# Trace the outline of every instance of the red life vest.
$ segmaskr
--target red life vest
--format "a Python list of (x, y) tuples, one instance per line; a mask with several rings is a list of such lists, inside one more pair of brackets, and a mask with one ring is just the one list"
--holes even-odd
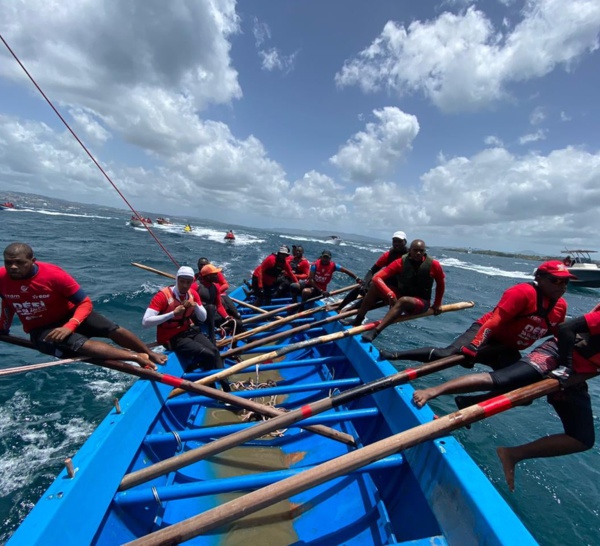
[(336, 265), (332, 260), (326, 267), (319, 259), (314, 262), (315, 270), (313, 280), (317, 286), (321, 291), (325, 291), (333, 276), (336, 270)]
[[(161, 344), (167, 344), (172, 337), (188, 330), (194, 325), (190, 317), (194, 314), (194, 308), (191, 307), (185, 311), (183, 316), (179, 318), (173, 318), (157, 326), (157, 341)], [(167, 300), (167, 307), (163, 310), (161, 314), (165, 314), (175, 310), (182, 302), (175, 297), (171, 287), (164, 287), (161, 291), (165, 296)], [(187, 295), (189, 299), (198, 303), (198, 298), (194, 296), (193, 291), (188, 291)]]

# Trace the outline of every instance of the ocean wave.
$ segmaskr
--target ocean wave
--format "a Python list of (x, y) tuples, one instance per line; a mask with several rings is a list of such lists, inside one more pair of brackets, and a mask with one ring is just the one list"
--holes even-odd
[(439, 260), (442, 265), (446, 267), (453, 267), (470, 271), (480, 274), (489, 276), (504, 277), (531, 280), (533, 277), (533, 273), (529, 274), (522, 271), (510, 271), (491, 266), (485, 266), (459, 260), (455, 258), (443, 258)]

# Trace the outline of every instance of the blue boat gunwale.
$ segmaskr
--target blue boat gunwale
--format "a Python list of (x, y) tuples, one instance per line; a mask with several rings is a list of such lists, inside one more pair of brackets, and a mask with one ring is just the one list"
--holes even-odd
[[(8, 542), (9, 546), (17, 544), (74, 544), (92, 543), (114, 497), (122, 477), (131, 465), (145, 436), (162, 409), (172, 387), (148, 381), (136, 381), (122, 398), (120, 415), (113, 409), (74, 456), (73, 463), (77, 471), (74, 478), (69, 478), (64, 469), (50, 486)], [(452, 436), (421, 444), (402, 453), (436, 519), (445, 540), (450, 544), (475, 544), (483, 536), (488, 544), (536, 544), (534, 539), (481, 470)], [(391, 430), (402, 430), (433, 420), (433, 414), (428, 407), (418, 410), (411, 404), (413, 388), (408, 384), (372, 394)], [(376, 349), (357, 338), (345, 338), (336, 343), (353, 364), (357, 375), (366, 383), (397, 372), (388, 361), (378, 361)], [(163, 373), (179, 376), (183, 373), (175, 356), (171, 355)], [(56, 520), (70, 523), (67, 515), (80, 514), (85, 518), (85, 526), (56, 524)], [(330, 323), (325, 329), (329, 333), (342, 329), (338, 323)], [(239, 288), (231, 296), (244, 298)], [(90, 503), (89, 492), (94, 490), (94, 500)]]

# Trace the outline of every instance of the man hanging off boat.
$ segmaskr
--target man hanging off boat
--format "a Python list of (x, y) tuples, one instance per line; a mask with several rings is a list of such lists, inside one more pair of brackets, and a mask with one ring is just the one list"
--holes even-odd
[(347, 275), (356, 281), (361, 281), (356, 274), (337, 263), (332, 261), (332, 253), (328, 250), (323, 250), (320, 257), (310, 267), (309, 275), (307, 280), (293, 284), (290, 287), (295, 300), (300, 293), (303, 302), (313, 297), (323, 296), (328, 297), (329, 295), (327, 288), (332, 279), (335, 272), (341, 272)]
[[(392, 247), (381, 255), (363, 278), (363, 283), (358, 287), (350, 291), (344, 298), (338, 307), (338, 312), (341, 313), (344, 308), (361, 296), (365, 296), (368, 290), (371, 286), (371, 282), (374, 275), (382, 269), (388, 266), (394, 261), (400, 258), (408, 252), (407, 245), (407, 237), (404, 231), (398, 231), (392, 234)], [(385, 282), (391, 287), (395, 280), (393, 277)], [(356, 302), (357, 307), (361, 302)]]
[[(594, 419), (586, 381), (575, 384), (575, 374), (580, 375), (583, 380), (600, 372), (600, 304), (589, 313), (563, 323), (558, 328), (558, 336), (546, 341), (526, 356), (509, 366), (490, 373), (478, 373), (456, 378), (435, 387), (414, 391), (413, 403), (420, 408), (430, 400), (444, 394), (455, 394), (488, 391), (483, 397), (487, 398), (538, 382), (548, 376), (557, 378), (565, 388), (548, 396), (547, 400), (554, 408), (561, 420), (565, 432), (543, 437), (523, 445), (512, 447), (498, 447), (497, 453), (501, 461), (509, 489), (514, 492), (515, 467), (521, 461), (532, 458), (561, 456), (591, 449), (595, 442)], [(460, 409), (470, 405), (476, 396), (461, 397), (457, 396), (456, 401)]]
[(286, 245), (282, 245), (279, 249), (277, 253), (273, 253), (266, 257), (256, 268), (253, 273), (252, 280), (252, 290), (257, 300), (258, 305), (269, 304), (277, 288), (277, 282), (280, 276), (284, 275), (294, 284), (299, 282), (286, 258), (290, 255), (290, 250)]
[[(93, 310), (93, 303), (73, 277), (56, 265), (37, 261), (31, 247), (24, 243), (12, 243), (4, 249), (4, 267), (0, 268), (0, 296), (2, 300), (2, 310), (0, 316), (0, 333), (8, 334), (15, 313), (19, 316), (25, 332), (29, 334), (32, 343), (40, 352), (61, 358), (79, 355), (95, 358), (134, 361), (143, 367), (155, 369), (155, 364), (165, 364), (167, 356), (150, 350), (136, 335)], [(88, 339), (92, 337), (109, 338), (123, 348), (119, 348), (100, 341)]]
[[(157, 341), (176, 354), (186, 371), (190, 371), (197, 368), (210, 369), (217, 369), (224, 368), (218, 348), (200, 330), (193, 322), (203, 323), (207, 317), (207, 312), (200, 299), (197, 292), (191, 289), (195, 279), (194, 271), (191, 267), (181, 266), (177, 272), (175, 285), (163, 288), (154, 296), (142, 319), (142, 324), (145, 328), (156, 327), (157, 331)], [(228, 384), (222, 383), (223, 389), (228, 391)]]
[[(371, 287), (364, 298), (353, 323), (354, 327), (362, 324), (368, 311), (374, 308), (381, 298), (391, 307), (377, 327), (363, 334), (363, 340), (372, 341), (390, 324), (396, 320), (402, 315), (411, 315), (424, 313), (431, 307), (435, 315), (440, 314), (445, 287), (445, 276), (441, 265), (438, 261), (427, 256), (425, 241), (417, 239), (412, 241), (408, 253), (401, 258), (396, 260), (376, 274), (373, 278)], [(431, 305), (432, 290), (434, 282), (436, 286), (434, 304)], [(393, 283), (387, 284), (388, 279), (394, 279)]]
[(462, 353), (467, 359), (460, 365), (471, 369), (475, 362), (482, 363), (496, 370), (507, 366), (519, 360), (521, 356), (520, 351), (529, 347), (549, 334), (557, 334), (558, 325), (566, 319), (567, 303), (562, 297), (566, 290), (569, 280), (574, 277), (562, 262), (555, 260), (546, 262), (538, 267), (532, 283), (520, 283), (506, 290), (495, 308), (475, 321), (468, 330), (459, 336), (446, 348), (426, 347), (412, 350), (393, 352), (380, 350), (380, 358), (391, 360), (412, 360), (427, 362)]

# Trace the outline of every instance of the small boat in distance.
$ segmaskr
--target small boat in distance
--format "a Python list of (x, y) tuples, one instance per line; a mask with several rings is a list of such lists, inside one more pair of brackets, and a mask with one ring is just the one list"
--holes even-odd
[(337, 245), (341, 244), (342, 240), (339, 236), (335, 235), (330, 235), (329, 238), (333, 243), (333, 244)]
[(6, 210), (15, 209), (15, 205), (11, 202), (8, 202), (8, 201), (1, 204), (0, 205), (0, 210)]
[(594, 250), (575, 249), (573, 250), (564, 250), (560, 252), (567, 255), (563, 261), (571, 274), (575, 275), (578, 279), (572, 279), (571, 282), (574, 286), (596, 288), (600, 287), (600, 268), (598, 264), (592, 260), (590, 254), (598, 252)]
[(161, 217), (156, 219), (156, 223), (160, 225), (172, 225), (172, 223), (169, 218), (163, 218)]
[(152, 226), (153, 224), (152, 220), (149, 218), (141, 217), (141, 219), (135, 216), (131, 216), (129, 223), (131, 226), (136, 227)]
[(232, 230), (230, 230), (225, 234), (224, 239), (226, 241), (233, 241), (235, 240), (235, 236)]
[(184, 232), (188, 233), (193, 231), (193, 229), (191, 225), (190, 224), (186, 224), (184, 228)]

